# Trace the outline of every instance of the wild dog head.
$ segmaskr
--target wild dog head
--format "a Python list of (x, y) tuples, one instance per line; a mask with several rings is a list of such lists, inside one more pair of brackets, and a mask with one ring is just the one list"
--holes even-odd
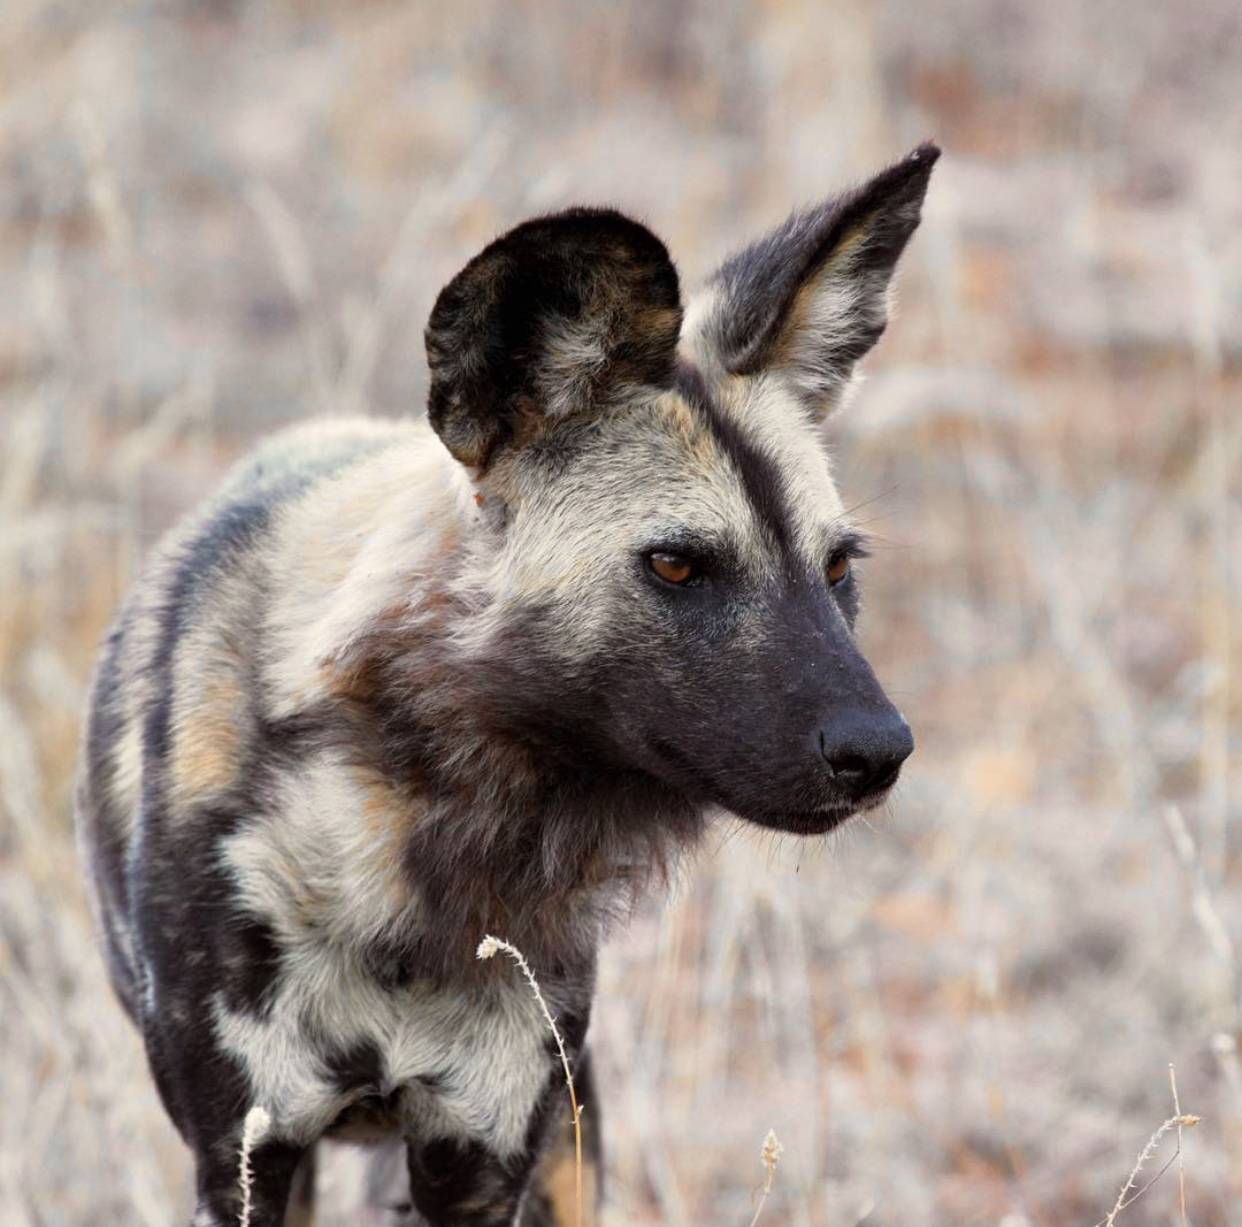
[(863, 550), (833, 481), (820, 425), (884, 329), (892, 270), (915, 228), (938, 149), (925, 145), (862, 186), (800, 214), (726, 262), (682, 310), (677, 274), (662, 243), (643, 226), (610, 210), (577, 209), (525, 223), (489, 245), (441, 292), (427, 328), (431, 424), (477, 483), (481, 531), (474, 578), (484, 613), (473, 646), (488, 663), (494, 717), (578, 767), (640, 773), (688, 797), (772, 828), (819, 833), (884, 798), (914, 745), (909, 727), (882, 690), (854, 639), (860, 587), (853, 563)]

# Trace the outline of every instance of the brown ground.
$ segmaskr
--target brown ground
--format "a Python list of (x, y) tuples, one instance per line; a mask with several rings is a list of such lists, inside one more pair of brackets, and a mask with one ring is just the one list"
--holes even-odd
[[(69, 778), (92, 649), (147, 545), (243, 445), (275, 424), (328, 410), (419, 411), (425, 387), (420, 328), (438, 286), (499, 227), (571, 201), (612, 201), (647, 218), (668, 240), (690, 282), (742, 236), (932, 135), (945, 146), (924, 225), (904, 266), (901, 316), (868, 365), (869, 380), (836, 432), (843, 486), (883, 545), (868, 566), (867, 646), (914, 724), (921, 748), (889, 813), (821, 848), (722, 835), (668, 909), (651, 908), (611, 945), (596, 1032), (606, 1090), (612, 1224), (748, 1224), (764, 1134), (774, 1125), (786, 1151), (761, 1222), (809, 1227), (1090, 1226), (1105, 1216), (1139, 1148), (1171, 1110), (1166, 1066), (1175, 1062), (1183, 1107), (1205, 1118), (1184, 1143), (1189, 1220), (1199, 1227), (1242, 1222), (1242, 1071), (1238, 1060), (1242, 759), (1242, 508), (1242, 12), (1232, 0), (778, 2), (616, 6), (560, 0), (477, 3), (81, 3), (5, 0), (0, 29), (0, 616), (0, 1223), (166, 1225), (185, 1216), (187, 1168), (90, 941), (69, 820)], [(1176, 1223), (1176, 1168), (1118, 1222)]]

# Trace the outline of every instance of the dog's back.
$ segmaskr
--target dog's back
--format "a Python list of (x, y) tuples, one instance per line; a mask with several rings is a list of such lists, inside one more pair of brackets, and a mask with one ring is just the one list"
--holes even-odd
[[(208, 869), (229, 814), (248, 807), (245, 790), (261, 787), (264, 751), (278, 751), (271, 738), (279, 726), (263, 676), (279, 632), (278, 610), (314, 600), (315, 567), (322, 583), (349, 564), (348, 544), (332, 534), (314, 543), (300, 522), (322, 516), (325, 486), (337, 483), (331, 505), (353, 507), (359, 533), (384, 496), (375, 486), (384, 452), (401, 455), (404, 487), (411, 461), (419, 452), (433, 456), (431, 434), (413, 425), (352, 420), (295, 428), (276, 436), (236, 467), (213, 498), (175, 529), (161, 545), (109, 634), (94, 677), (77, 791), (78, 820), (114, 987), (131, 1015), (142, 1021), (144, 987), (150, 988), (140, 911), (151, 894), (167, 899), (196, 886), (191, 869)], [(194, 927), (239, 927), (226, 885), (216, 873), (211, 895), (181, 901), (194, 909)], [(281, 539), (299, 535), (322, 551), (321, 558), (289, 557)], [(349, 476), (369, 465), (372, 471), (356, 481)], [(279, 587), (293, 580), (294, 594)]]

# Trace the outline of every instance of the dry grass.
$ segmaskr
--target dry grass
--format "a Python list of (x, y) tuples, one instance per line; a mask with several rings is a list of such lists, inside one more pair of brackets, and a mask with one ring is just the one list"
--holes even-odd
[[(754, 1210), (743, 1167), (768, 1123), (783, 1139), (782, 1174), (763, 1207), (765, 1227), (1095, 1223), (1150, 1124), (1165, 1116), (1161, 1072), (1173, 1061), (1201, 1123), (1189, 1139), (1184, 1200), (1194, 1227), (1225, 1227), (1242, 1203), (1242, 1080), (1239, 1009), (1242, 540), (1242, 112), (1237, 105), (1239, 18), (1235, 2), (931, 0), (929, 4), (729, 0), (627, 9), (557, 0), (441, 6), (308, 0), (142, 6), (8, 0), (0, 29), (0, 786), (0, 1222), (17, 1227), (175, 1222), (188, 1203), (187, 1168), (91, 944), (70, 826), (70, 772), (93, 647), (150, 541), (257, 435), (280, 422), (326, 411), (418, 412), (426, 385), (419, 336), (433, 293), (501, 225), (570, 200), (609, 200), (647, 217), (667, 239), (690, 283), (736, 239), (933, 134), (945, 147), (924, 225), (903, 268), (901, 316), (868, 365), (868, 384), (834, 431), (842, 485), (884, 547), (867, 566), (866, 647), (913, 723), (920, 747), (890, 813), (819, 848), (725, 830), (669, 906), (652, 904), (608, 950), (595, 1026), (609, 1154), (612, 1223), (745, 1223)], [(1166, 1179), (1120, 1217), (1120, 1224), (1172, 1221), (1180, 1194)], [(323, 1173), (331, 1223), (353, 1179), (340, 1163)]]
[[(1174, 1067), (1170, 1064), (1169, 1077), (1175, 1114), (1162, 1123), (1151, 1136), (1138, 1156), (1109, 1213), (1095, 1227), (1113, 1227), (1119, 1215), (1142, 1198), (1174, 1163), (1178, 1162), (1178, 1180), (1180, 1216), (1183, 1227), (1188, 1227), (1185, 1186), (1185, 1175), (1182, 1160), (1183, 1129), (1199, 1125), (1201, 1118), (1192, 1114), (1182, 1114), (1177, 1088)], [(1141, 1186), (1136, 1187), (1138, 1176), (1156, 1153), (1164, 1137), (1172, 1131), (1176, 1139), (1176, 1146), (1173, 1156), (1148, 1180)]]
[(544, 996), (534, 971), (521, 951), (509, 942), (487, 933), (478, 945), (476, 955), (478, 959), (489, 960), (502, 952), (514, 962), (526, 980), (542, 1012), (554, 1041), (563, 1072), (570, 1104), (574, 1143), (576, 1221), (567, 1227), (584, 1227), (583, 1166), (581, 1112), (574, 1081), (562, 1034)]
[(263, 1142), (271, 1126), (271, 1119), (267, 1110), (260, 1105), (255, 1105), (247, 1113), (244, 1121), (240, 1148), (238, 1181), (242, 1198), (238, 1227), (250, 1227), (252, 1212), (253, 1178), (252, 1157), (254, 1149)]
[(765, 1205), (772, 1190), (781, 1153), (783, 1149), (774, 1130), (769, 1130), (760, 1153), (760, 1158), (765, 1170), (765, 1177), (759, 1192), (756, 1206), (749, 1227), (757, 1227)]

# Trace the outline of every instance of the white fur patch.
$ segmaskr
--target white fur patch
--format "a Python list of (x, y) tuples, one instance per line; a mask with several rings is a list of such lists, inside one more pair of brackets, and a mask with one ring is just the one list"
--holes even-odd
[[(503, 1159), (522, 1151), (530, 1118), (554, 1067), (545, 1045), (544, 1020), (524, 985), (497, 968), (497, 984), (491, 991), (457, 992), (419, 983), (394, 991), (383, 989), (350, 951), (327, 942), (305, 943), (289, 961), (268, 1015), (261, 1020), (230, 1011), (218, 997), (213, 1022), (220, 1041), (245, 1069), (254, 1101), (269, 1107), (275, 1135), (297, 1143), (318, 1137), (353, 1100), (368, 1092), (397, 1095), (398, 1110), (410, 1138), (456, 1137), (481, 1141)], [(342, 1091), (334, 1084), (325, 1041), (342, 1051), (361, 1044), (373, 1045), (381, 1059), (381, 1081), (376, 1087)]]
[(270, 551), (273, 598), (266, 625), (272, 646), (264, 664), (274, 718), (289, 715), (326, 696), (333, 681), (324, 666), (346, 653), (356, 638), (388, 612), (410, 607), (438, 568), (444, 567), (471, 525), (480, 519), (470, 480), (425, 424), (394, 426), (400, 442), (372, 458), (354, 465), (340, 478), (323, 483), (314, 496), (282, 510)]
[(244, 827), (225, 842), (223, 857), (236, 876), (245, 903), (270, 922), (285, 944), (325, 940), (343, 945), (368, 943), (384, 937), (396, 922), (413, 920), (417, 901), (400, 868), (405, 837), (422, 812), (413, 802), (403, 806), (372, 773), (346, 762), (341, 751), (325, 751), (277, 777), (274, 800), (261, 821)]

